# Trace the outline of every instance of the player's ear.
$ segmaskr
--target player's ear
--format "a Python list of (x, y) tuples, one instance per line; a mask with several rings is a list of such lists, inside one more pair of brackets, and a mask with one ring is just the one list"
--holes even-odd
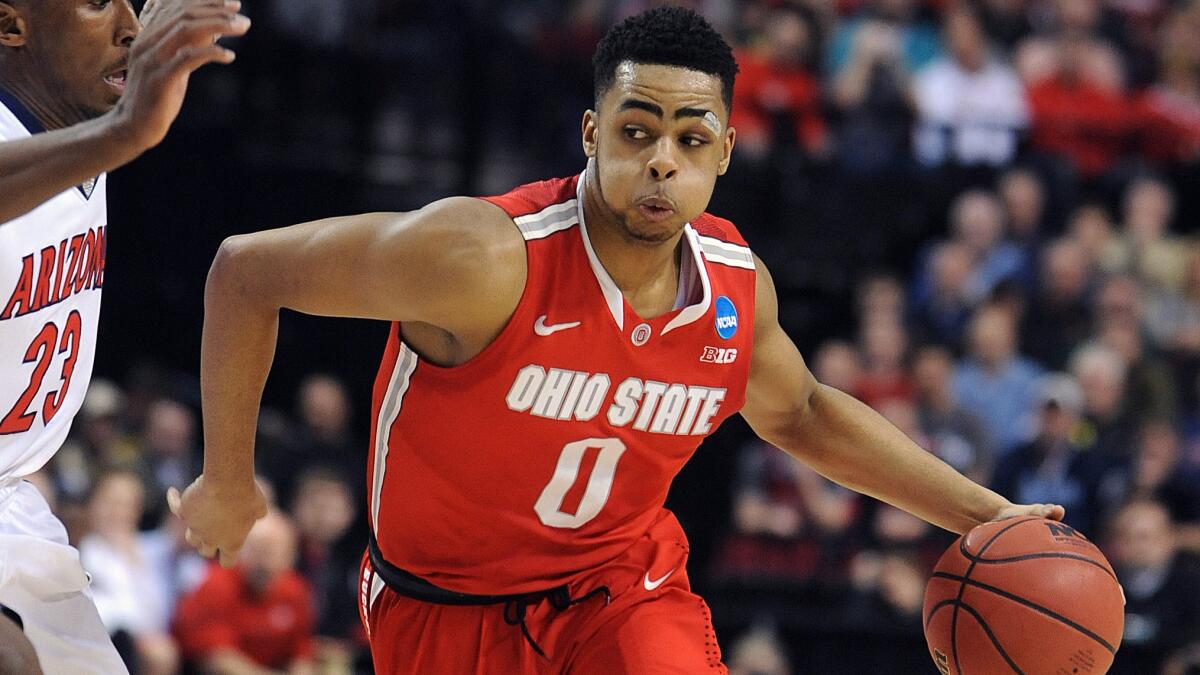
[(25, 18), (17, 8), (6, 2), (0, 2), (0, 47), (21, 47), (26, 44), (27, 36), (27, 28)]
[(718, 176), (722, 176), (727, 172), (731, 159), (731, 155), (736, 139), (736, 130), (731, 126), (727, 128), (723, 141), (723, 154), (718, 165)]
[(582, 144), (585, 155), (589, 158), (593, 158), (596, 156), (598, 125), (597, 112), (589, 109), (584, 112), (582, 123)]

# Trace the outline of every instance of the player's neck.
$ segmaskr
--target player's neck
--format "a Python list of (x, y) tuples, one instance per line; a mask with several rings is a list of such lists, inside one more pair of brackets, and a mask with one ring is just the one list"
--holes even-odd
[(81, 122), (86, 121), (87, 117), (63, 102), (57, 99), (50, 86), (29, 74), (27, 70), (18, 68), (6, 68), (0, 71), (0, 87), (8, 92), (25, 106), (28, 110), (42, 125), (47, 131), (65, 128)]
[(646, 294), (657, 295), (659, 290), (673, 299), (677, 288), (679, 264), (679, 246), (682, 231), (670, 239), (660, 243), (648, 242), (632, 238), (605, 203), (599, 190), (593, 171), (589, 168), (584, 177), (584, 215), (589, 241), (602, 265), (631, 304), (637, 307), (636, 299)]

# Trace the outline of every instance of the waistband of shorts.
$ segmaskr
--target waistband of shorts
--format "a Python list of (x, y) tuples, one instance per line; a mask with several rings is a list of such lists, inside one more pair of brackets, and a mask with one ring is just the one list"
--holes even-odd
[(368, 558), (374, 571), (386, 586), (400, 595), (435, 604), (469, 606), (489, 605), (523, 601), (532, 601), (544, 598), (568, 597), (566, 585), (535, 592), (509, 595), (480, 595), (461, 593), (440, 587), (396, 566), (385, 559), (373, 533), (368, 538)]

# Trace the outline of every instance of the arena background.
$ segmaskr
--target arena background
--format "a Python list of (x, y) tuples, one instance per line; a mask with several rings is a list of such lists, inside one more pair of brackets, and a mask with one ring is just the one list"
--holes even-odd
[[(731, 172), (719, 181), (710, 211), (735, 221), (775, 274), (783, 324), (820, 377), (867, 400), (930, 450), (1012, 498), (1065, 503), (1069, 521), (1106, 547), (1129, 594), (1126, 642), (1113, 673), (1200, 673), (1200, 574), (1189, 551), (1200, 551), (1200, 494), (1196, 378), (1200, 356), (1200, 262), (1193, 242), (1200, 202), (1200, 4), (1166, 0), (847, 0), (698, 0), (689, 4), (704, 12), (734, 44), (742, 65), (734, 111), (739, 140)], [(163, 521), (163, 488), (190, 482), (200, 463), (198, 364), (204, 278), (219, 243), (229, 235), (361, 211), (414, 209), (442, 196), (496, 194), (523, 182), (581, 171), (580, 115), (591, 103), (591, 50), (610, 24), (655, 3), (639, 0), (354, 0), (245, 0), (254, 25), (234, 65), (195, 75), (182, 116), (163, 145), (110, 177), (110, 231), (96, 381), (67, 447), (42, 477), (94, 577), (105, 617), (137, 672), (174, 672), (203, 662), (205, 606), (182, 598), (208, 574)], [(691, 535), (694, 587), (709, 600), (727, 661), (737, 673), (932, 673), (918, 619), (924, 578), (949, 537), (835, 488), (758, 445), (738, 418), (710, 438), (677, 480), (669, 501)], [(351, 572), (362, 549), (363, 478), (371, 385), (388, 327), (381, 323), (284, 314), (259, 437), (261, 468), (301, 527), (299, 568), (313, 591), (323, 673), (366, 672)], [(93, 489), (107, 466), (138, 478)], [(317, 465), (334, 471), (300, 478)], [(116, 517), (123, 502), (137, 517)]]

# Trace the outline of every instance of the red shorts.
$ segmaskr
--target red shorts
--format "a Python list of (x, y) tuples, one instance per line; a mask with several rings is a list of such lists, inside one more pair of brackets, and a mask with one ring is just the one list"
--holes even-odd
[(646, 675), (727, 673), (713, 629), (709, 608), (699, 596), (691, 592), (686, 567), (687, 543), (673, 514), (666, 510), (650, 531), (621, 556), (567, 584), (571, 598), (580, 598), (601, 587), (607, 587), (610, 599), (607, 603), (602, 592), (560, 611), (547, 598), (528, 605), (524, 625), (546, 656), (539, 655), (523, 634), (520, 626), (505, 622), (505, 605), (461, 606), (428, 603), (400, 595), (381, 584), (365, 557), (360, 576), (360, 613), (369, 636), (375, 669), (377, 673), (447, 673), (600, 674), (637, 673)]

